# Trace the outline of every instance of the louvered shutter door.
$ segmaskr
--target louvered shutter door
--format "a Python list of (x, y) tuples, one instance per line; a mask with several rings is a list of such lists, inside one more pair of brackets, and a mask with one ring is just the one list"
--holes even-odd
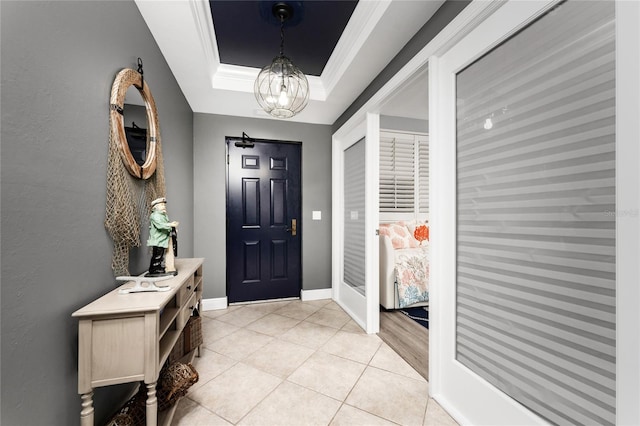
[(420, 214), (429, 214), (429, 141), (428, 136), (419, 136), (415, 139), (417, 140), (418, 154), (418, 166), (417, 170), (418, 180), (418, 204), (419, 208), (418, 210)]

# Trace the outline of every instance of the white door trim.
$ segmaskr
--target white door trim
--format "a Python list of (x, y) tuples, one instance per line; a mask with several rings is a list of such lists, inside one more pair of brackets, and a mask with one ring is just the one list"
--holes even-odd
[(616, 334), (616, 423), (622, 425), (640, 425), (640, 361), (640, 332), (638, 328), (640, 321), (640, 289), (638, 285), (640, 274), (640, 195), (640, 172), (638, 168), (640, 159), (640, 78), (640, 1), (616, 1), (616, 213)]
[[(379, 114), (368, 113), (360, 123), (347, 131), (334, 133), (332, 141), (332, 277), (333, 299), (369, 334), (379, 332), (379, 285), (378, 254), (379, 250), (376, 232), (379, 220), (378, 205), (378, 167), (369, 166), (379, 164)], [(365, 203), (365, 297), (343, 283), (344, 211), (344, 150), (365, 137), (365, 162), (366, 166), (365, 177), (366, 186)]]

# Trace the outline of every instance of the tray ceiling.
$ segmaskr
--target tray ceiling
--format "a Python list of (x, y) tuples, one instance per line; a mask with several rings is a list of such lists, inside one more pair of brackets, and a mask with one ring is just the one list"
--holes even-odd
[[(279, 25), (266, 21), (259, 11), (267, 1), (135, 0), (138, 7), (184, 94), (194, 112), (270, 119), (274, 119), (261, 110), (253, 94), (253, 83), (260, 69), (279, 53), (280, 42)], [(334, 122), (436, 11), (445, 0), (413, 1), (366, 0), (358, 2), (348, 1), (313, 1), (291, 2), (301, 4), (303, 13), (300, 21), (285, 28), (285, 52), (307, 75), (310, 85), (310, 100), (306, 109), (288, 121), (329, 124)]]

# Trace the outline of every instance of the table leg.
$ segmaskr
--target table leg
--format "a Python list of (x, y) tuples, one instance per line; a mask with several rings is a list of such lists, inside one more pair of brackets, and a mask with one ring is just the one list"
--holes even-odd
[(156, 387), (157, 381), (152, 383), (146, 384), (147, 389), (146, 410), (146, 426), (157, 426), (157, 411), (158, 407), (156, 393)]
[(93, 395), (93, 391), (90, 391), (81, 395), (81, 405), (82, 409), (80, 415), (80, 422), (81, 426), (94, 426), (94, 418)]

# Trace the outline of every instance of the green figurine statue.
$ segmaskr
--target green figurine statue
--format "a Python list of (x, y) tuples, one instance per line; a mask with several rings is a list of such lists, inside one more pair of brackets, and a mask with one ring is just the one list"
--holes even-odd
[[(177, 236), (176, 228), (179, 222), (176, 221), (170, 222), (166, 210), (166, 198), (162, 197), (152, 201), (151, 205), (152, 211), (150, 215), (149, 236), (147, 245), (152, 247), (152, 257), (150, 263), (149, 270), (146, 276), (153, 277), (172, 275), (177, 275), (174, 263), (174, 258), (177, 245), (175, 240)], [(168, 248), (167, 255), (165, 260), (165, 252)]]

